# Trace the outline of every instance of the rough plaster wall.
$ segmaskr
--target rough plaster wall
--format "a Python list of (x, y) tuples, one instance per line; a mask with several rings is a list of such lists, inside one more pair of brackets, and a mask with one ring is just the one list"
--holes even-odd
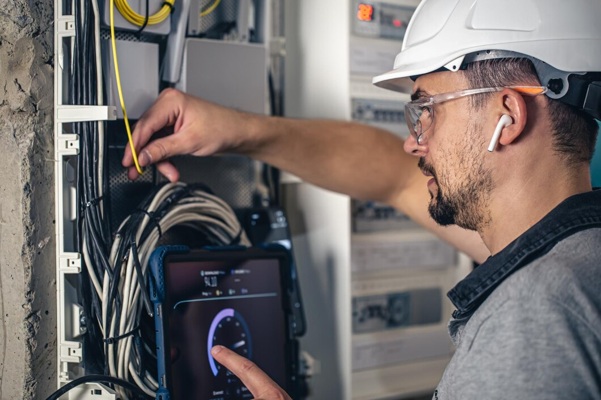
[(0, 0), (0, 11), (0, 320), (0, 399), (44, 399), (56, 388), (56, 315), (54, 230), (53, 135), (53, 0)]

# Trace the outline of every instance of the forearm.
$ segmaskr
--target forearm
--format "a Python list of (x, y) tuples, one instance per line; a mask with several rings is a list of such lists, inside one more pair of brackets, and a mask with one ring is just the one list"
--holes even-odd
[(250, 156), (289, 172), (310, 183), (360, 199), (378, 200), (390, 203), (392, 198), (408, 184), (415, 175), (422, 175), (417, 168), (417, 159), (406, 154), (403, 150), (403, 140), (383, 130), (351, 122), (320, 120), (304, 120), (281, 118), (259, 118), (251, 123), (253, 145), (241, 150)]

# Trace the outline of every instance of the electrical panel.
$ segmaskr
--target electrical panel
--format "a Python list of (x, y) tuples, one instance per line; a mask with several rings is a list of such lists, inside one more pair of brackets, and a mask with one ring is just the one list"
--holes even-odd
[[(140, 355), (147, 342), (133, 339), (148, 321), (148, 317), (139, 318), (140, 326), (130, 326), (117, 335), (97, 331), (108, 327), (90, 318), (90, 310), (97, 310), (95, 316), (104, 323), (105, 304), (99, 305), (89, 293), (102, 293), (102, 299), (112, 290), (100, 279), (94, 278), (93, 269), (114, 257), (115, 243), (124, 237), (123, 227), (127, 220), (146, 221), (161, 243), (181, 239), (195, 241), (185, 227), (180, 231), (160, 226), (152, 210), (140, 208), (141, 202), (161, 187), (176, 191), (184, 187), (197, 188), (200, 182), (238, 212), (266, 213), (277, 218), (277, 238), (282, 244), (285, 236), (289, 240), (284, 212), (265, 206), (274, 199), (277, 182), (266, 181), (270, 173), (267, 166), (240, 156), (180, 157), (173, 161), (180, 170), (182, 185), (168, 185), (152, 166), (134, 181), (129, 180), (120, 162), (133, 126), (165, 88), (173, 87), (223, 105), (260, 114), (276, 113), (281, 79), (276, 67), (282, 54), (271, 50), (271, 43), (283, 42), (274, 29), (276, 14), (271, 12), (280, 2), (217, 0), (92, 0), (84, 2), (55, 1), (55, 151), (57, 255), (56, 259), (58, 312), (57, 320), (58, 376), (56, 399), (124, 399), (124, 390), (112, 380), (88, 379), (93, 373), (125, 379), (148, 393), (157, 385), (152, 374), (156, 361), (139, 358), (130, 365), (134, 370), (152, 364), (144, 376), (120, 367), (115, 371), (98, 361), (108, 346), (130, 346)], [(123, 318), (129, 320), (145, 311), (140, 292), (131, 293), (134, 306)], [(305, 328), (299, 296), (295, 299), (297, 319), (294, 332), (300, 335)], [(132, 260), (131, 252), (122, 261)], [(105, 338), (93, 343), (92, 337)], [(240, 79), (234, 85), (232, 77)]]
[[(377, 203), (352, 200), (353, 209), (360, 211), (352, 214), (353, 228), (351, 239), (351, 269), (353, 314), (352, 347), (352, 399), (365, 399), (402, 397), (433, 392), (452, 353), (452, 346), (446, 327), (453, 308), (445, 296), (455, 283), (469, 268), (469, 261), (455, 250), (418, 226), (410, 223), (402, 213)], [(387, 130), (403, 138), (409, 136), (404, 115), (404, 103), (410, 100), (408, 95), (382, 90), (371, 85), (371, 77), (391, 69), (393, 61), (400, 50), (407, 26), (418, 2), (409, 0), (362, 1), (352, 0), (350, 4), (349, 69), (351, 114), (350, 119)]]
[(384, 99), (362, 98), (352, 98), (351, 103), (352, 110), (351, 118), (356, 121), (382, 128), (392, 132), (400, 136), (406, 136), (407, 132), (405, 126), (403, 103), (399, 101), (388, 100)]
[[(336, 197), (301, 181), (287, 187), (299, 212), (290, 218), (304, 218), (303, 243), (313, 252), (299, 263), (325, 262), (330, 273), (319, 275), (319, 285), (311, 284), (301, 275), (305, 298), (313, 296), (327, 301), (321, 304), (322, 319), (311, 314), (311, 302), (306, 303), (308, 332), (303, 341), (304, 346), (321, 350), (313, 353), (322, 371), (312, 377), (312, 387), (333, 399), (390, 399), (432, 394), (454, 350), (446, 328), (453, 308), (445, 295), (472, 266), (469, 259), (418, 226), (399, 211), (378, 202), (359, 201), (343, 196)], [(394, 60), (401, 47), (407, 25), (419, 1), (415, 0), (393, 0), (375, 1), (341, 0), (326, 2), (304, 0), (287, 9), (287, 33), (286, 114), (293, 117), (351, 120), (387, 130), (403, 138), (409, 134), (404, 118), (404, 103), (410, 100), (408, 95), (380, 89), (371, 83), (372, 77), (391, 69)], [(338, 224), (337, 234), (314, 237), (313, 231), (328, 231), (330, 224)], [(311, 332), (320, 323), (333, 329)], [(321, 348), (321, 341), (334, 346), (330, 351)], [(319, 211), (320, 220), (307, 216)]]

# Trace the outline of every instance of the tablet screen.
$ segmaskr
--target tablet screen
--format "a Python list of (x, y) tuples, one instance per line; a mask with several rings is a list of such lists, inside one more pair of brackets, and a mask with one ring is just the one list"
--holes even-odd
[(280, 261), (276, 258), (229, 260), (182, 260), (176, 256), (166, 259), (164, 267), (165, 287), (165, 302), (163, 308), (163, 324), (166, 335), (165, 354), (171, 360), (165, 360), (171, 398), (178, 400), (188, 399), (209, 400), (254, 398), (251, 394), (234, 375), (215, 361), (210, 354), (210, 349), (216, 345), (223, 345), (252, 360), (276, 382), (285, 389), (287, 380), (286, 317), (284, 308)]

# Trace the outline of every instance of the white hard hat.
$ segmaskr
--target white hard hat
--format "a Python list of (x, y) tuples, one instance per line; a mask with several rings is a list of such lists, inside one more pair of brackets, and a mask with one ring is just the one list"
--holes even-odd
[[(549, 87), (548, 96), (554, 98), (579, 97), (566, 102), (588, 111), (598, 119), (601, 112), (601, 79), (597, 76), (585, 80), (585, 84), (572, 78), (581, 79), (587, 72), (601, 72), (601, 0), (423, 0), (416, 10), (407, 28), (401, 52), (396, 56), (393, 70), (373, 78), (373, 83), (377, 86), (396, 91), (409, 92), (412, 85), (410, 78), (440, 70), (458, 71), (468, 62), (494, 58), (525, 57), (533, 61), (542, 85)], [(584, 107), (586, 100), (581, 97), (589, 97), (588, 106)], [(592, 96), (597, 98), (596, 104), (591, 104)]]

